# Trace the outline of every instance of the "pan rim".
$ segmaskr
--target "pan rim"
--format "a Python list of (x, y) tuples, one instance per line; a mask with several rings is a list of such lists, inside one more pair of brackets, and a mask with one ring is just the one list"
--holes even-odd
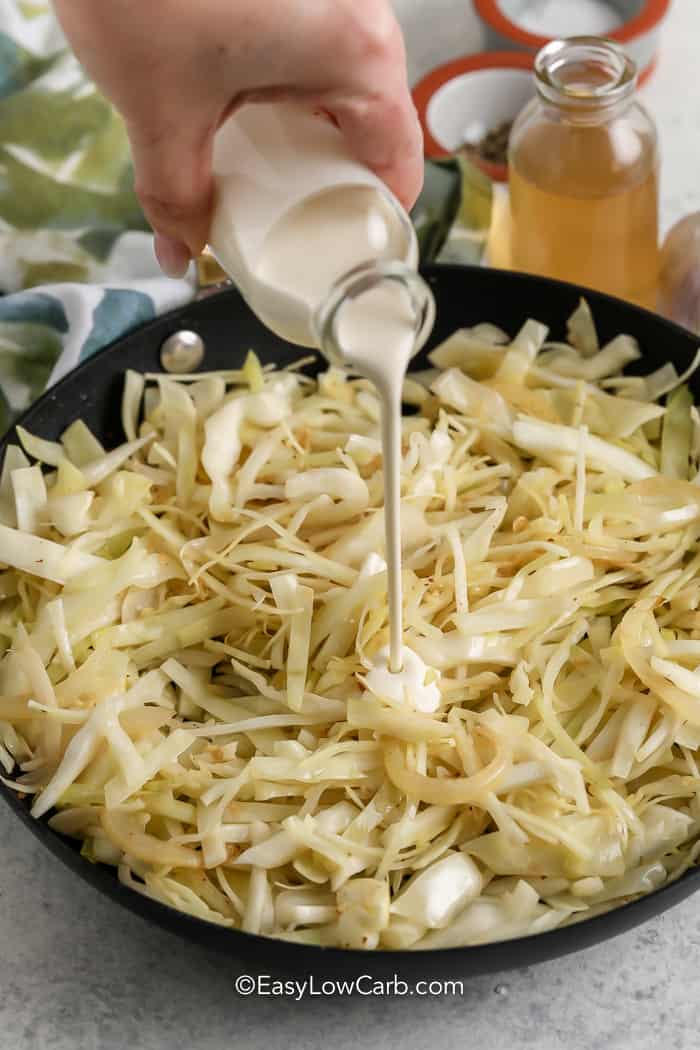
[[(267, 959), (270, 967), (285, 970), (307, 962), (307, 969), (320, 971), (325, 963), (347, 970), (378, 971), (415, 969), (424, 959), (456, 974), (465, 969), (470, 977), (503, 971), (554, 959), (601, 943), (667, 911), (700, 889), (700, 867), (692, 866), (678, 878), (646, 894), (593, 917), (538, 934), (475, 945), (425, 950), (362, 950), (315, 946), (254, 934), (211, 923), (144, 896), (121, 884), (114, 867), (88, 862), (71, 844), (71, 840), (50, 828), (46, 822), (31, 817), (28, 806), (0, 780), (0, 796), (22, 822), (51, 854), (97, 891), (159, 927), (237, 959), (255, 961), (263, 955), (279, 955), (277, 960)], [(561, 281), (514, 272), (503, 272), (456, 264), (436, 264), (425, 268), (424, 274), (430, 282), (438, 282), (442, 273), (471, 274), (507, 284), (540, 284), (561, 295), (586, 295), (595, 311), (595, 303), (603, 303), (653, 324), (688, 343), (689, 354), (698, 341), (688, 330), (650, 311), (600, 293)], [(171, 311), (120, 337), (79, 364), (24, 411), (0, 439), (0, 460), (17, 426), (21, 426), (95, 368), (95, 363), (115, 352), (136, 335), (147, 338), (149, 332), (171, 325), (203, 303), (233, 299), (239, 309), (243, 299), (235, 288), (228, 287), (199, 301)], [(290, 955), (290, 964), (281, 963), (282, 956)]]

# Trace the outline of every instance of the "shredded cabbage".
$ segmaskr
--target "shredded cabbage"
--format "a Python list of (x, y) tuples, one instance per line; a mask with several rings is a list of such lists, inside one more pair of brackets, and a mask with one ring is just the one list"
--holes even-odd
[(405, 642), (425, 663), (440, 706), (429, 714), (367, 689), (367, 676), (388, 638), (382, 471), (377, 399), (368, 383), (332, 369), (313, 380), (299, 370), (270, 371), (250, 353), (242, 370), (191, 376), (126, 376), (122, 414), (126, 443), (109, 453), (79, 420), (54, 443), (20, 430), (0, 473), (0, 759), (6, 782), (32, 800), (32, 814), (80, 841), (89, 861), (114, 865), (125, 886), (204, 920), (305, 944), (425, 950), (533, 934), (607, 910), (674, 879), (696, 859), (700, 834), (700, 420), (691, 395), (670, 366), (645, 381), (619, 373), (641, 350), (624, 334), (601, 349), (589, 306), (583, 301), (569, 321), (568, 343), (546, 343), (547, 328), (529, 320), (513, 340), (491, 324), (460, 331), (430, 355), (434, 369), (408, 380), (405, 396), (417, 411), (404, 419), (402, 526)]

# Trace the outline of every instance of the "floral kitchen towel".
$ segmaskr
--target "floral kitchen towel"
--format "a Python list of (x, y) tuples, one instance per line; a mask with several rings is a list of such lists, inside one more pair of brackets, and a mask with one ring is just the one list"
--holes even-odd
[(51, 381), (59, 378), (89, 354), (157, 314), (187, 302), (195, 292), (195, 280), (174, 281), (161, 276), (153, 251), (152, 239), (132, 187), (132, 171), (126, 134), (117, 113), (92, 85), (69, 50), (49, 4), (43, 0), (0, 0), (0, 299), (0, 435), (13, 415), (27, 407)]

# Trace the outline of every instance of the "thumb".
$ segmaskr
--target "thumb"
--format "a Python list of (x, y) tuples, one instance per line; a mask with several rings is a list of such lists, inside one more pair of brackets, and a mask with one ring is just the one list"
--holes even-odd
[(191, 257), (200, 253), (206, 243), (209, 232), (213, 197), (212, 161), (213, 129), (187, 125), (184, 120), (179, 119), (169, 127), (143, 127), (132, 124), (128, 127), (135, 170), (135, 189), (146, 216), (154, 231), (156, 253), (162, 268), (170, 276), (183, 276)]

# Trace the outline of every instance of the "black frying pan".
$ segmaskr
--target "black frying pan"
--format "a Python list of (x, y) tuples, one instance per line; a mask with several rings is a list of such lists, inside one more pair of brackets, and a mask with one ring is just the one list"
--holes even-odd
[[(0, 794), (47, 848), (94, 887), (146, 918), (185, 937), (247, 962), (249, 971), (259, 965), (264, 972), (288, 971), (296, 976), (312, 974), (329, 977), (334, 973), (425, 976), (427, 963), (431, 975), (477, 975), (524, 965), (570, 953), (625, 931), (681, 901), (700, 887), (700, 869), (693, 868), (675, 883), (605, 915), (544, 934), (496, 944), (428, 952), (365, 952), (307, 947), (245, 934), (192, 918), (121, 887), (113, 869), (84, 860), (72, 843), (29, 816), (28, 804), (0, 784)], [(185, 327), (201, 334), (207, 348), (202, 370), (239, 367), (248, 349), (254, 348), (263, 362), (286, 365), (300, 358), (300, 350), (275, 337), (255, 318), (236, 291), (227, 290), (169, 314), (127, 336), (85, 362), (40, 399), (20, 420), (25, 429), (53, 440), (75, 419), (81, 417), (108, 448), (124, 440), (119, 419), (123, 370), (161, 371), (159, 349), (167, 336)], [(424, 368), (426, 351), (460, 327), (490, 320), (513, 335), (529, 316), (550, 324), (553, 338), (564, 338), (565, 322), (578, 303), (581, 291), (567, 284), (492, 270), (440, 265), (425, 271), (438, 301), (438, 321), (430, 344), (415, 363)], [(593, 292), (587, 294), (603, 341), (624, 332), (637, 338), (645, 351), (639, 370), (649, 372), (671, 360), (680, 371), (688, 367), (698, 344), (690, 334), (653, 314)], [(12, 431), (0, 443), (0, 456), (7, 441), (16, 439)]]

